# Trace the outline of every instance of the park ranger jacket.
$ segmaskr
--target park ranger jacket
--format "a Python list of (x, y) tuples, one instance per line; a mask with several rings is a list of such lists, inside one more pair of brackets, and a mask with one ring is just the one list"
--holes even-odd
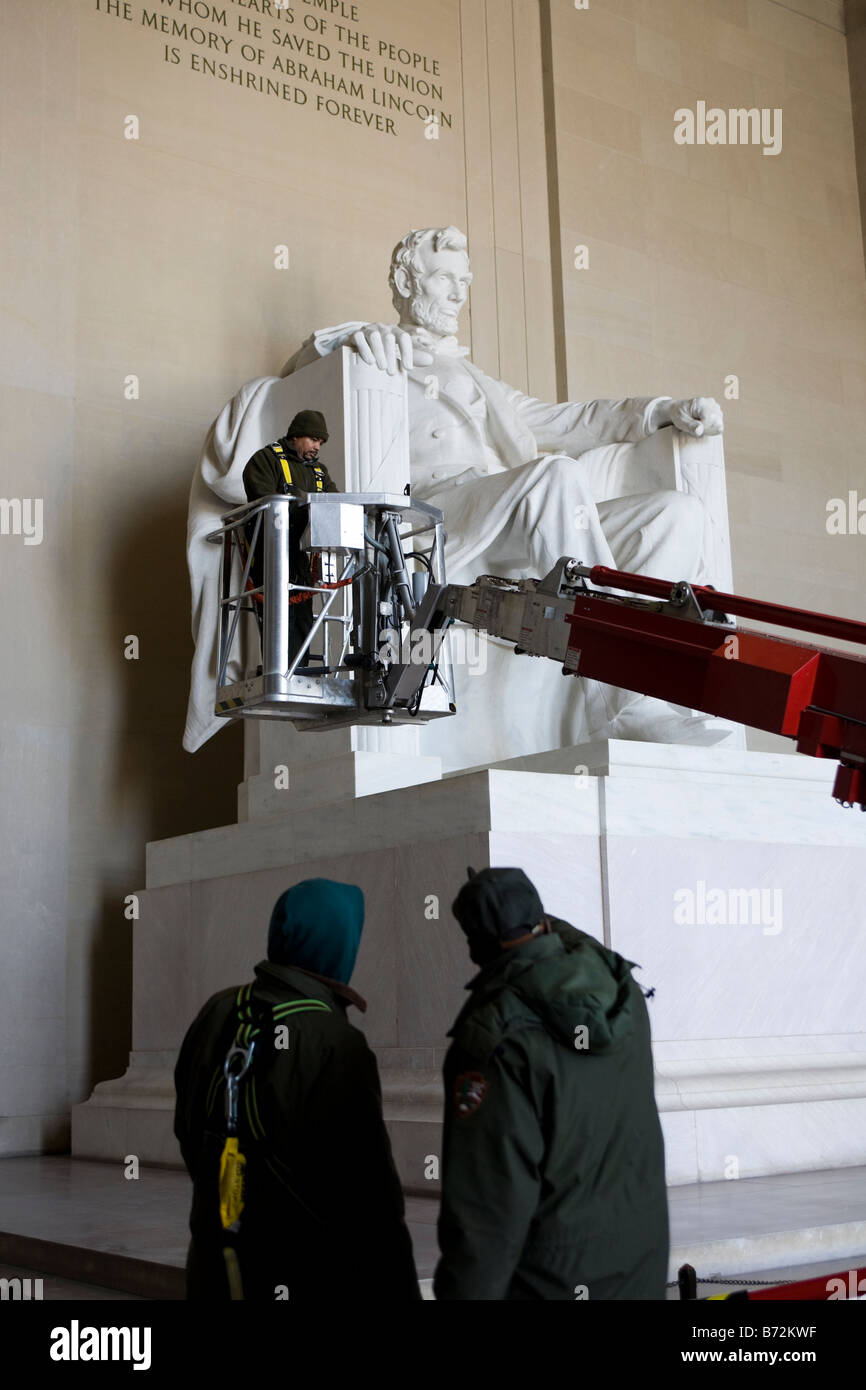
[(649, 1023), (643, 993), (632, 977), (632, 964), (565, 922), (550, 918), (552, 931), (500, 955), (470, 982), (471, 995), (449, 1035), (454, 1038), (444, 1063), (445, 1115), (439, 1236), (441, 1255), (433, 1289), (438, 1300), (593, 1300), (664, 1299), (668, 1251), (668, 1228), (662, 1135), (654, 1097)]

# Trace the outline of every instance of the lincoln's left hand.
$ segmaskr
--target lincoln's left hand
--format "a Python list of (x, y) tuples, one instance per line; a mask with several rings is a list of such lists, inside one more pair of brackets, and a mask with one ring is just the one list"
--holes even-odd
[(682, 432), (696, 437), (721, 434), (723, 430), (723, 418), (722, 411), (717, 401), (708, 397), (698, 397), (687, 400), (671, 401), (662, 408), (659, 426), (669, 423)]

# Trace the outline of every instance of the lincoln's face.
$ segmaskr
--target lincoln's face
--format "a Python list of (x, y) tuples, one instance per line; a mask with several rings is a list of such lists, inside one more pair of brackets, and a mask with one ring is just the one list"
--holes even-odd
[(458, 328), (458, 315), (466, 302), (472, 278), (466, 251), (443, 250), (434, 251), (429, 243), (420, 247), (417, 254), (419, 268), (413, 276), (410, 311), (410, 320), (443, 335), (455, 335)]

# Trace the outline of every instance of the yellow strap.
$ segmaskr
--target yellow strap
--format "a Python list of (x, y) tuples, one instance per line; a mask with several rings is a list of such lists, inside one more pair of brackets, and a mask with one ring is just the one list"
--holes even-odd
[[(280, 461), (285, 479), (287, 484), (291, 486), (293, 482), (289, 464), (282, 447), (277, 441), (271, 447), (278, 457)], [(317, 492), (322, 492), (324, 489), (324, 474), (322, 468), (317, 466), (313, 465)]]
[(240, 1268), (236, 1252), (233, 1248), (227, 1246), (223, 1248), (223, 1253), (231, 1301), (243, 1301), (244, 1297)]
[(293, 482), (289, 465), (283, 449), (279, 442), (275, 442), (270, 446), (279, 458), (286, 483), (292, 487)]
[(245, 1157), (239, 1150), (237, 1137), (231, 1136), (226, 1139), (220, 1162), (219, 1180), (220, 1214), (223, 1228), (227, 1229), (239, 1220), (244, 1206), (244, 1168), (246, 1161)]

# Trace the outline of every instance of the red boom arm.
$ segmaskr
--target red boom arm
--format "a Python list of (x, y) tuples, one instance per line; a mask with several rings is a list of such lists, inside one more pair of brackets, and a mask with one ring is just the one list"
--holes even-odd
[[(587, 591), (578, 595), (568, 621), (571, 627), (566, 666), (586, 676), (793, 738), (800, 753), (840, 760), (833, 795), (842, 805), (858, 804), (866, 810), (866, 657), (827, 650), (764, 633), (723, 627), (633, 605)], [(719, 611), (866, 646), (866, 624), (724, 593), (701, 585), (690, 588), (701, 609)], [(582, 571), (593, 583), (670, 601), (676, 586), (671, 582), (597, 566)]]

